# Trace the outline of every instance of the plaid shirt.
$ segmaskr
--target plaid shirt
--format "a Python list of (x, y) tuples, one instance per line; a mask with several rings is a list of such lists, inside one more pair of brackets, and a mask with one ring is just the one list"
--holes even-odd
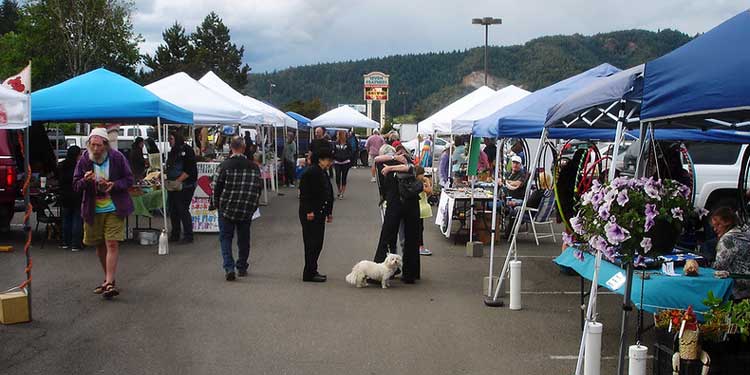
[(211, 198), (211, 206), (217, 208), (220, 216), (231, 221), (250, 221), (258, 206), (262, 185), (259, 166), (248, 160), (245, 155), (235, 154), (220, 164), (213, 178), (213, 194)]

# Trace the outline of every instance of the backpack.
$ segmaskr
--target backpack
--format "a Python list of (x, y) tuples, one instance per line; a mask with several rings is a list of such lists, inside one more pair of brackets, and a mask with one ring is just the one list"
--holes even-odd
[(419, 195), (423, 190), (423, 183), (417, 179), (415, 174), (412, 172), (397, 172), (395, 174), (398, 184), (398, 190), (400, 199), (402, 202), (410, 200), (418, 199)]

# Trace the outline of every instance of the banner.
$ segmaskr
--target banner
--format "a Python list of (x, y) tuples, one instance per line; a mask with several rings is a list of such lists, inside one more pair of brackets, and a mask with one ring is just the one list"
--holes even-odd
[[(200, 232), (219, 233), (218, 214), (216, 210), (209, 210), (210, 201), (209, 197), (213, 194), (212, 185), (212, 179), (220, 163), (214, 162), (199, 162), (197, 165), (198, 175), (197, 184), (190, 206), (189, 210), (192, 217), (193, 231)], [(258, 219), (261, 215), (259, 209), (253, 215), (252, 220)]]
[(469, 176), (476, 176), (477, 174), (478, 165), (481, 148), (480, 149), (482, 142), (482, 138), (475, 138), (477, 137), (471, 139), (470, 145), (468, 167), (468, 172), (467, 170)]
[(15, 75), (10, 77), (3, 81), (3, 85), (15, 91), (20, 92), (25, 94), (29, 94), (31, 90), (30, 84), (31, 82), (31, 65), (27, 65), (22, 71)]

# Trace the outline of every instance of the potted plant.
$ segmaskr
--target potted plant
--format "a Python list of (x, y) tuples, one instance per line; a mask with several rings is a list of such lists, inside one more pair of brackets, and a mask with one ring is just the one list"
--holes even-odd
[[(569, 246), (576, 242), (581, 243), (580, 250), (600, 251), (608, 260), (613, 261), (617, 255), (621, 255), (623, 263), (633, 261), (637, 265), (641, 264), (645, 255), (653, 256), (671, 252), (686, 221), (695, 214), (690, 203), (691, 192), (687, 186), (673, 180), (665, 179), (619, 177), (606, 184), (594, 181), (590, 190), (581, 197), (578, 214), (570, 220), (574, 235), (564, 235), (564, 240)], [(701, 210), (699, 215), (705, 215), (707, 211)], [(582, 253), (577, 254), (582, 260)]]

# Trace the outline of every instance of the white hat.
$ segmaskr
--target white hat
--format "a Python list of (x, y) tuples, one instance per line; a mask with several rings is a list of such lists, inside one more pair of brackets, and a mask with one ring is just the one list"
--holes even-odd
[(107, 143), (109, 140), (106, 128), (96, 128), (92, 129), (88, 137), (89, 141), (93, 136), (97, 136), (102, 137)]
[(511, 159), (512, 162), (522, 163), (522, 160), (520, 156), (516, 155), (514, 155)]

